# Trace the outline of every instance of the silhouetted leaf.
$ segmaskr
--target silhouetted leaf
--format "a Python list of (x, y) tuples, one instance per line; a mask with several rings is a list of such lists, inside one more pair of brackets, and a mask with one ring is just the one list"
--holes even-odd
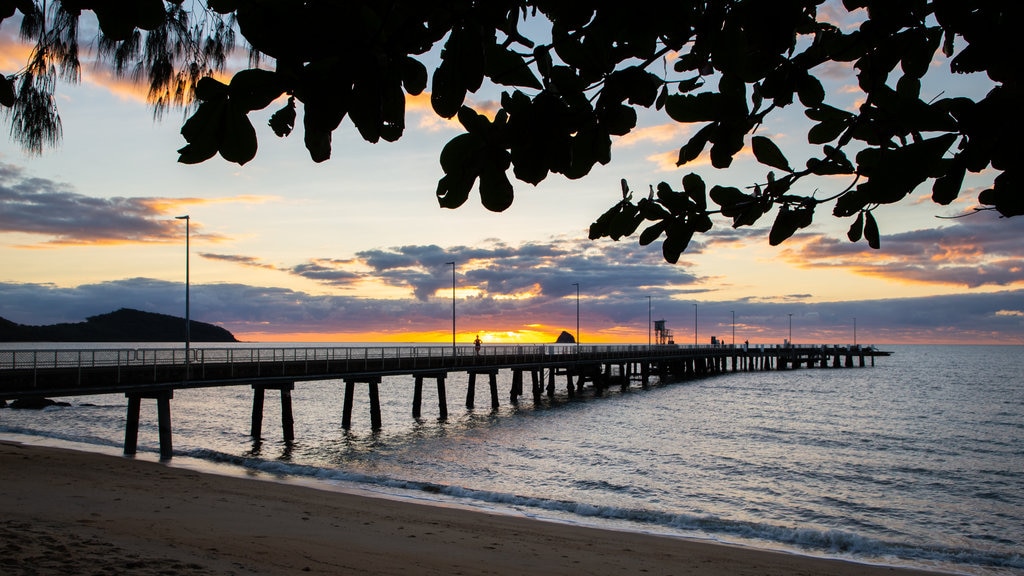
[(272, 71), (257, 69), (246, 69), (238, 72), (234, 75), (228, 88), (228, 95), (236, 108), (247, 111), (263, 109), (283, 94), (284, 88), (279, 75)]
[(600, 119), (602, 124), (611, 135), (621, 136), (629, 133), (637, 125), (637, 113), (632, 107), (622, 104), (617, 104), (605, 110), (601, 115)]
[(467, 174), (450, 174), (440, 178), (436, 191), (436, 196), (441, 207), (453, 209), (459, 207), (467, 201), (476, 178), (469, 178)]
[(864, 232), (864, 236), (871, 248), (876, 249), (880, 249), (880, 239), (879, 230), (875, 219), (871, 211), (865, 212)]
[[(318, 163), (328, 160), (331, 155), (331, 131), (306, 125), (304, 131), (304, 143), (313, 161)], [(304, 124), (305, 118), (309, 116), (304, 116)]]
[(514, 197), (513, 188), (504, 170), (488, 162), (480, 173), (479, 182), (479, 190), (483, 206), (493, 212), (501, 212), (507, 209), (512, 204)]
[(720, 116), (724, 98), (720, 93), (704, 92), (694, 95), (671, 95), (666, 99), (665, 110), (672, 119), (678, 122), (689, 123), (715, 120)]
[(465, 99), (466, 88), (460, 81), (458, 71), (453, 69), (453, 66), (446, 61), (441, 64), (434, 72), (432, 84), (431, 103), (434, 110), (438, 115), (444, 118), (451, 118), (459, 111)]
[(966, 166), (960, 165), (950, 169), (946, 174), (936, 180), (932, 189), (932, 198), (935, 203), (942, 205), (948, 205), (954, 201), (958, 196), (963, 183), (966, 171)]
[(0, 105), (7, 107), (13, 107), (16, 97), (13, 81), (0, 73)]
[(135, 29), (136, 25), (135, 18), (136, 14), (132, 12), (124, 10), (118, 3), (111, 2), (109, 3), (98, 3), (93, 8), (97, 18), (101, 32), (107, 39), (115, 41), (122, 41), (127, 39)]
[(928, 30), (911, 29), (903, 34), (907, 38), (906, 47), (901, 58), (901, 65), (903, 70), (907, 75), (917, 78), (923, 77), (928, 70), (933, 58), (941, 43), (943, 32), (941, 28), (936, 27)]
[(181, 134), (189, 144), (178, 150), (179, 154), (178, 162), (186, 164), (196, 164), (213, 157), (219, 150), (223, 136), (221, 130), (226, 104), (226, 100), (201, 103), (194, 114), (185, 122), (181, 129)]
[(425, 66), (419, 61), (411, 56), (407, 56), (402, 60), (401, 71), (402, 81), (405, 91), (412, 95), (417, 95), (421, 93), (425, 90), (428, 79), (428, 74)]
[(857, 242), (861, 239), (864, 225), (864, 212), (859, 212), (857, 217), (849, 229), (847, 234), (848, 238), (851, 242)]
[(716, 185), (711, 188), (710, 194), (711, 200), (723, 208), (723, 215), (725, 208), (749, 201), (751, 198), (736, 187), (725, 187)]
[(665, 231), (666, 237), (662, 245), (663, 256), (667, 262), (673, 264), (677, 263), (681, 254), (685, 250), (693, 236), (694, 230), (693, 226), (688, 223), (674, 220), (668, 223)]
[(751, 140), (752, 149), (755, 156), (760, 163), (783, 170), (787, 172), (793, 172), (787, 160), (779, 148), (768, 138), (761, 136), (754, 136)]
[(289, 135), (294, 127), (296, 119), (296, 106), (294, 97), (289, 97), (286, 104), (272, 115), (268, 123), (276, 135), (280, 137), (284, 137)]
[(166, 13), (163, 0), (137, 0), (137, 10), (135, 23), (140, 29), (149, 30), (154, 30), (163, 24), (166, 18)]
[(258, 145), (257, 136), (254, 128), (246, 115), (238, 110), (228, 109), (224, 115), (223, 136), (218, 150), (223, 158), (228, 161), (243, 165), (254, 158), (257, 152)]
[(681, 166), (698, 158), (709, 141), (716, 131), (715, 125), (709, 124), (697, 132), (680, 150), (677, 162), (677, 166)]
[(195, 90), (196, 97), (201, 101), (208, 102), (216, 100), (222, 100), (228, 97), (229, 91), (229, 86), (211, 77), (207, 76), (202, 78), (196, 83)]
[(808, 142), (812, 144), (822, 144), (834, 141), (844, 132), (847, 127), (846, 122), (841, 120), (827, 120), (815, 124), (808, 132)]
[(687, 195), (694, 203), (699, 210), (703, 211), (707, 209), (707, 199), (706, 186), (702, 178), (698, 175), (694, 173), (690, 173), (682, 178), (683, 188)]
[(744, 143), (745, 130), (737, 126), (729, 126), (721, 125), (716, 133), (710, 151), (710, 155), (712, 166), (719, 169), (728, 168), (731, 164), (733, 157), (743, 149)]
[(646, 246), (650, 244), (660, 237), (664, 230), (666, 225), (664, 221), (659, 221), (652, 225), (647, 227), (641, 234), (639, 238), (639, 244), (642, 246)]
[(798, 81), (797, 88), (797, 93), (801, 103), (805, 106), (810, 107), (818, 106), (823, 102), (825, 95), (824, 89), (820, 81), (812, 75), (805, 75)]
[(498, 84), (510, 86), (522, 86), (541, 90), (543, 87), (526, 63), (522, 56), (499, 44), (492, 44), (487, 51), (485, 73), (492, 81)]
[(462, 134), (449, 141), (441, 151), (440, 162), (445, 175), (439, 181), (436, 193), (440, 206), (446, 208), (456, 208), (465, 203), (476, 180), (480, 173), (481, 169), (479, 157), (481, 144), (480, 139), (470, 134)]
[(1022, 187), (1019, 177), (1013, 172), (1005, 172), (995, 177), (992, 187), (979, 193), (978, 200), (981, 204), (992, 206), (1004, 217), (1024, 216), (1024, 195), (1020, 192)]
[(812, 223), (813, 215), (813, 205), (805, 205), (793, 208), (788, 205), (782, 205), (779, 211), (769, 234), (769, 244), (776, 247), (794, 234), (796, 230), (806, 227)]

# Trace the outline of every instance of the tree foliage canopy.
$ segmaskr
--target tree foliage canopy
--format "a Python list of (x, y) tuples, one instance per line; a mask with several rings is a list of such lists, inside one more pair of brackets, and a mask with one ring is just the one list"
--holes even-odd
[[(395, 141), (404, 134), (406, 96), (429, 91), (434, 112), (444, 118), (457, 117), (465, 130), (441, 149), (437, 199), (443, 208), (461, 207), (476, 188), (486, 208), (500, 212), (511, 205), (515, 191), (509, 177), (535, 185), (554, 173), (576, 180), (611, 159), (612, 139), (636, 128), (639, 108), (660, 111), (676, 122), (700, 126), (679, 149), (677, 165), (685, 167), (707, 151), (714, 168), (726, 169), (746, 145), (768, 170), (763, 180), (742, 188), (706, 184), (696, 173), (684, 176), (679, 190), (662, 181), (637, 201), (624, 179), (621, 200), (590, 226), (590, 238), (638, 236), (643, 246), (662, 238), (664, 259), (675, 263), (695, 233), (711, 230), (713, 214), (732, 220), (733, 227), (749, 226), (775, 211), (768, 241), (775, 246), (811, 223), (818, 205), (831, 204), (833, 217), (850, 219), (849, 240), (879, 247), (879, 229), (873, 213), (878, 206), (898, 202), (922, 185), (930, 182), (933, 202), (946, 206), (959, 196), (966, 173), (995, 172), (993, 186), (979, 194), (978, 203), (1007, 217), (1024, 214), (1024, 195), (1021, 191), (1022, 63), (1016, 44), (1024, 4), (1010, 0), (841, 0), (846, 10), (865, 9), (859, 29), (843, 31), (822, 15), (823, 0), (682, 0), (638, 6), (627, 2), (567, 2), (556, 0), (210, 0), (204, 6), (164, 0), (0, 0), (0, 20), (21, 11), (21, 35), (36, 45), (24, 69), (0, 78), (0, 104), (7, 108), (13, 138), (35, 153), (61, 138), (54, 94), (57, 82), (79, 79), (79, 16), (92, 10), (99, 28), (98, 52), (116, 73), (149, 82), (149, 97), (158, 115), (170, 107), (192, 107), (181, 131), (187, 144), (179, 150), (179, 163), (200, 163), (217, 156), (242, 165), (257, 155), (258, 136), (248, 114), (285, 100), (268, 123), (279, 138), (292, 133), (301, 108), (303, 139), (313, 161), (323, 162), (331, 156), (331, 136), (346, 116), (367, 142)], [(819, 152), (797, 164), (759, 128), (774, 112), (799, 105), (811, 122), (805, 138)], [(920, 87), (941, 53), (941, 67), (956, 74), (985, 73), (994, 87), (981, 99), (943, 94), (924, 101)], [(854, 111), (832, 106), (818, 76), (829, 62), (852, 63), (864, 102)], [(794, 184), (810, 176), (846, 176), (847, 183), (824, 199), (796, 192)], [(503, 87), (499, 109), (491, 119), (465, 103), (486, 81)], [(249, 46), (249, 68), (236, 72), (226, 84), (214, 78), (235, 46), (237, 32)], [(426, 53), (440, 45), (440, 64), (430, 70), (424, 63)]]

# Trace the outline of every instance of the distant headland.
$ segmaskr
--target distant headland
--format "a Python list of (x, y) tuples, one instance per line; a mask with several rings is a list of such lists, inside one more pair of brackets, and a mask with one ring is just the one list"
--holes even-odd
[[(37, 326), (21, 325), (0, 317), (0, 342), (176, 342), (185, 340), (184, 318), (168, 315), (123, 308), (114, 312), (88, 317), (85, 322)], [(233, 334), (226, 329), (210, 324), (192, 320), (189, 326), (190, 340), (196, 342), (238, 342)]]

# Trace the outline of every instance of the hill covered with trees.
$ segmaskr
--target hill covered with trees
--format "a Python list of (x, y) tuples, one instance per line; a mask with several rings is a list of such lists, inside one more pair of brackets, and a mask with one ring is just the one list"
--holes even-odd
[[(90, 317), (84, 322), (37, 326), (21, 325), (0, 317), (0, 341), (11, 342), (176, 342), (185, 340), (184, 318), (168, 315), (123, 308), (113, 312)], [(228, 330), (208, 323), (191, 321), (189, 328), (191, 342), (238, 342)]]

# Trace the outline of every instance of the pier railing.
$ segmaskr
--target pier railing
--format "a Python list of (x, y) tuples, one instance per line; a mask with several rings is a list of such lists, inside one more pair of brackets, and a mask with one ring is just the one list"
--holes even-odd
[[(424, 359), (455, 367), (470, 365), (504, 364), (549, 357), (553, 359), (583, 356), (590, 360), (637, 355), (653, 357), (681, 355), (688, 351), (704, 354), (716, 349), (725, 353), (738, 350), (749, 353), (765, 350), (766, 346), (711, 345), (592, 345), (557, 344), (553, 345), (488, 345), (477, 350), (472, 346), (393, 346), (347, 347), (313, 346), (303, 347), (191, 348), (187, 355), (184, 348), (145, 348), (0, 350), (0, 370), (11, 370), (67, 368), (72, 369), (114, 367), (179, 366), (190, 365), (195, 369), (208, 364), (220, 365), (291, 362), (341, 361), (349, 365), (360, 362), (384, 365), (390, 360)], [(799, 345), (795, 349), (847, 348), (839, 345)], [(766, 349), (781, 348), (774, 344)]]

